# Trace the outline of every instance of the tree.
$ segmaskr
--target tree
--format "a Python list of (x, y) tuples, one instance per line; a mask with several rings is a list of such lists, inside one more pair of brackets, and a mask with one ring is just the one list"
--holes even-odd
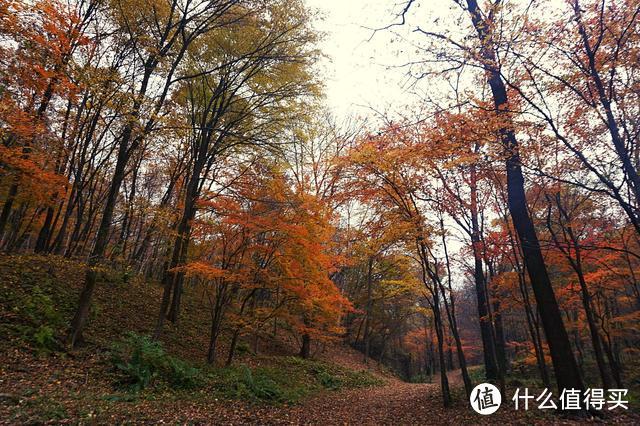
[[(190, 225), (197, 212), (197, 200), (202, 189), (208, 182), (216, 164), (228, 155), (240, 156), (250, 149), (259, 150), (268, 155), (268, 151), (277, 149), (277, 140), (288, 120), (301, 119), (306, 97), (312, 97), (317, 89), (309, 71), (316, 58), (312, 46), (315, 36), (308, 26), (308, 19), (301, 4), (291, 1), (273, 4), (231, 25), (207, 34), (188, 57), (189, 64), (197, 78), (185, 82), (181, 95), (185, 104), (185, 114), (189, 114), (191, 167), (186, 185), (184, 205), (179, 223), (171, 257), (164, 276), (164, 291), (156, 331), (158, 336), (169, 306), (168, 318), (177, 323), (184, 276), (170, 272), (186, 261), (189, 244)], [(171, 290), (173, 294), (171, 304), (169, 301)]]
[(233, 181), (232, 191), (202, 205), (203, 210), (215, 213), (210, 219), (200, 219), (196, 225), (196, 234), (204, 237), (196, 238), (199, 257), (180, 268), (189, 276), (201, 278), (212, 287), (212, 324), (207, 362), (213, 363), (216, 359), (217, 340), (224, 325), (229, 321), (232, 332), (232, 342), (226, 363), (232, 361), (238, 338), (249, 331), (256, 333), (265, 327), (270, 320), (276, 320), (302, 338), (300, 356), (310, 357), (311, 341), (330, 339), (341, 332), (340, 319), (351, 307), (350, 302), (342, 296), (329, 277), (340, 259), (333, 254), (332, 241), (333, 230), (329, 223), (330, 217), (322, 204), (311, 195), (296, 192), (281, 172), (267, 165), (256, 168), (255, 173), (248, 173)]
[[(638, 179), (637, 144), (634, 137), (637, 125), (632, 118), (637, 112), (637, 94), (631, 89), (637, 78), (633, 72), (629, 73), (638, 44), (638, 5), (633, 2), (572, 1), (545, 20), (533, 19), (521, 28), (531, 43), (513, 43), (512, 62), (522, 70), (518, 79), (502, 74), (509, 87), (532, 109), (532, 115), (546, 126), (566, 150), (568, 155), (576, 159), (586, 172), (586, 176), (568, 175), (564, 179), (577, 187), (605, 194), (615, 201), (640, 233), (638, 218)], [(541, 167), (539, 173), (554, 177)]]
[[(21, 184), (25, 186), (27, 198), (42, 191), (45, 199), (56, 192), (63, 184), (59, 176), (61, 162), (50, 163), (43, 156), (46, 151), (60, 152), (59, 142), (56, 138), (47, 114), (58, 96), (73, 98), (77, 90), (71, 74), (71, 59), (75, 51), (90, 42), (84, 33), (87, 21), (91, 18), (96, 5), (91, 1), (84, 8), (64, 5), (56, 2), (37, 2), (33, 4), (6, 0), (0, 6), (5, 12), (0, 23), (0, 33), (3, 43), (0, 55), (4, 70), (1, 96), (4, 107), (0, 111), (2, 145), (1, 146), (3, 177), (12, 176), (0, 216), (0, 238), (4, 232)], [(20, 217), (26, 210), (25, 203), (14, 215)], [(14, 225), (14, 239), (20, 227)], [(47, 211), (47, 221), (51, 220), (52, 212)], [(44, 239), (48, 235), (42, 235), (39, 239)]]
[[(489, 380), (498, 380), (503, 388), (504, 368), (499, 367), (495, 331), (491, 320), (488, 289), (483, 265), (484, 259), (483, 225), (480, 220), (484, 217), (481, 188), (482, 182), (486, 178), (488, 166), (482, 158), (487, 155), (485, 146), (494, 141), (496, 132), (491, 126), (491, 119), (480, 112), (469, 111), (456, 114), (443, 113), (438, 115), (435, 129), (424, 129), (423, 144), (427, 145), (430, 155), (424, 157), (428, 169), (433, 171), (434, 178), (438, 179), (445, 195), (436, 201), (437, 208), (448, 215), (468, 236), (474, 261), (473, 272), (476, 291), (478, 313), (482, 339), (486, 375)], [(443, 219), (440, 227), (444, 228)]]
[(534, 226), (527, 209), (524, 181), (515, 130), (510, 123), (507, 90), (500, 74), (499, 64), (491, 43), (491, 29), (495, 25), (493, 19), (500, 3), (496, 2), (486, 15), (481, 12), (475, 0), (467, 0), (468, 11), (479, 40), (482, 46), (480, 50), (483, 63), (487, 76), (487, 80), (493, 95), (496, 115), (499, 120), (504, 120), (500, 128), (500, 134), (507, 156), (506, 160), (508, 204), (513, 223), (519, 238), (524, 259), (541, 315), (545, 333), (549, 346), (559, 389), (584, 389), (583, 385), (546, 268)]
[[(421, 191), (429, 188), (426, 184), (426, 179), (418, 165), (422, 156), (421, 148), (399, 125), (392, 125), (382, 131), (379, 137), (368, 136), (349, 153), (348, 160), (351, 165), (354, 179), (351, 191), (358, 195), (364, 202), (373, 202), (376, 208), (389, 209), (389, 223), (394, 223), (397, 231), (404, 233), (403, 240), (409, 251), (413, 253), (419, 267), (421, 280), (428, 294), (427, 301), (433, 313), (438, 349), (442, 395), (444, 405), (449, 407), (451, 400), (446, 371), (444, 348), (445, 342), (445, 327), (442, 314), (442, 304), (449, 311), (449, 306), (442, 282), (442, 267), (434, 251), (434, 243), (431, 237), (434, 226), (427, 221), (422, 202), (432, 195)], [(459, 355), (462, 347), (458, 345)]]
[[(81, 340), (83, 331), (86, 324), (97, 279), (96, 267), (104, 256), (107, 247), (112, 218), (118, 194), (125, 175), (126, 167), (132, 155), (143, 141), (144, 136), (153, 129), (162, 110), (170, 90), (177, 80), (173, 75), (178, 71), (185, 54), (194, 40), (218, 26), (223, 25), (226, 19), (236, 20), (236, 14), (231, 12), (236, 1), (211, 1), (205, 0), (194, 3), (188, 3), (183, 9), (177, 0), (171, 0), (168, 4), (163, 2), (150, 4), (147, 14), (139, 15), (131, 9), (131, 5), (125, 2), (118, 2), (113, 12), (113, 18), (126, 39), (125, 45), (132, 46), (133, 61), (141, 76), (140, 82), (132, 87), (134, 94), (125, 114), (125, 122), (120, 133), (115, 166), (104, 205), (104, 209), (92, 251), (89, 260), (84, 287), (80, 295), (77, 309), (71, 324), (69, 335), (69, 343), (72, 348)], [(159, 91), (149, 106), (146, 101), (150, 96), (152, 78), (162, 81)], [(148, 105), (152, 112), (147, 116), (142, 114)], [(142, 37), (149, 33), (153, 37)], [(188, 76), (182, 75), (180, 80)]]

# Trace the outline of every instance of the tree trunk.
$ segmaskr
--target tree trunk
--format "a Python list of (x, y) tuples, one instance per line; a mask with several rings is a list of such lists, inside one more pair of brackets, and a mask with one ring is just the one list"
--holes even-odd
[(494, 303), (493, 315), (495, 327), (494, 326), (495, 334), (495, 343), (498, 366), (501, 372), (502, 376), (506, 375), (509, 369), (509, 362), (506, 349), (506, 342), (502, 317), (500, 310), (500, 301), (496, 300)]
[(199, 150), (186, 188), (184, 209), (179, 226), (171, 262), (165, 274), (171, 274), (174, 276), (173, 283), (173, 295), (168, 316), (170, 321), (176, 324), (178, 320), (180, 309), (184, 278), (184, 272), (172, 272), (171, 270), (186, 262), (191, 230), (191, 223), (195, 217), (197, 209), (196, 203), (200, 193), (200, 187), (201, 175), (206, 163), (209, 144), (209, 140), (206, 136), (202, 136), (200, 142)]
[(41, 253), (47, 251), (47, 242), (48, 242), (54, 215), (55, 212), (53, 206), (48, 206), (47, 209), (44, 223), (38, 235), (34, 251), (37, 253)]
[[(451, 406), (451, 399), (446, 367), (444, 349), (443, 323), (442, 322), (437, 294), (433, 302), (432, 309), (434, 316), (434, 322), (436, 333), (438, 349), (438, 354), (440, 377), (441, 394), (442, 394), (444, 408), (447, 408)], [(438, 290), (436, 288), (436, 295)]]
[[(588, 70), (598, 95), (598, 99), (605, 112), (607, 127), (609, 131), (615, 151), (622, 164), (622, 168), (628, 180), (630, 189), (637, 204), (640, 204), (640, 177), (631, 159), (624, 140), (621, 136), (619, 126), (612, 109), (611, 101), (607, 95), (607, 90), (597, 67), (597, 63), (596, 52), (592, 46), (585, 28), (582, 21), (582, 12), (578, 1), (574, 0), (573, 5), (575, 17), (588, 61)], [(637, 207), (634, 210), (637, 218), (638, 212)]]
[(606, 366), (602, 346), (602, 341), (596, 323), (591, 305), (591, 299), (584, 276), (580, 267), (578, 267), (577, 273), (581, 289), (582, 300), (591, 337), (594, 353), (604, 389), (610, 389), (613, 384), (611, 377)]
[(466, 360), (464, 352), (459, 334), (456, 315), (455, 300), (451, 283), (451, 273), (450, 262), (444, 229), (444, 221), (441, 215), (440, 221), (440, 225), (442, 233), (442, 240), (444, 251), (447, 274), (447, 278), (450, 302), (447, 301), (445, 289), (440, 280), (438, 281), (443, 295), (443, 299), (448, 318), (450, 329), (456, 345), (456, 350), (460, 369), (467, 396), (470, 396), (473, 388), (471, 380), (468, 372)]
[(310, 335), (306, 333), (302, 335), (302, 343), (301, 348), (299, 354), (300, 357), (304, 359), (308, 359), (310, 356), (310, 348), (311, 340)]
[[(591, 304), (591, 296), (584, 275), (582, 264), (582, 253), (579, 238), (574, 232), (569, 214), (563, 205), (560, 198), (560, 194), (557, 193), (554, 200), (547, 196), (549, 203), (546, 222), (553, 241), (557, 248), (562, 252), (578, 278), (580, 287), (581, 299), (588, 325), (595, 357), (603, 386), (606, 389), (610, 389), (613, 383), (605, 362), (602, 346), (602, 341), (598, 329)], [(551, 202), (554, 201), (558, 210), (559, 220), (560, 224), (565, 230), (566, 241), (570, 246), (565, 248), (560, 240), (553, 226), (551, 216)], [(575, 255), (571, 256), (571, 245)]]
[[(491, 316), (493, 320), (494, 328), (494, 341), (498, 366), (501, 375), (504, 379), (508, 371), (509, 365), (506, 348), (506, 340), (504, 332), (504, 328), (500, 308), (500, 300), (499, 295), (496, 295), (491, 312)], [(491, 261), (488, 257), (485, 250), (483, 253), (489, 274), (489, 279), (487, 284), (493, 284), (496, 275)], [(491, 298), (491, 293), (489, 290), (489, 285), (487, 285), (487, 294), (490, 300)]]
[[(500, 380), (500, 371), (498, 367), (494, 339), (493, 327), (490, 320), (488, 305), (489, 301), (486, 292), (485, 278), (482, 263), (482, 259), (479, 247), (480, 241), (477, 229), (473, 233), (472, 239), (474, 260), (474, 278), (477, 300), (477, 307), (480, 327), (483, 347), (485, 370), (486, 377), (488, 381)], [(477, 217), (473, 214), (472, 222), (477, 226)]]
[[(559, 391), (572, 388), (584, 392), (584, 387), (561, 314), (546, 268), (535, 229), (527, 208), (524, 178), (521, 167), (518, 144), (513, 127), (507, 123), (500, 128), (500, 135), (507, 154), (506, 159), (508, 207), (521, 245), (524, 262), (527, 268), (549, 346)], [(486, 22), (478, 7), (476, 0), (466, 0), (474, 27), (483, 46), (481, 50), (488, 81), (493, 97), (495, 110), (499, 117), (509, 123), (507, 91), (501, 77), (499, 68), (489, 33), (492, 23)]]
[(235, 352), (239, 335), (239, 330), (237, 327), (234, 331), (230, 345), (228, 355), (225, 366), (230, 366), (232, 362)]
[(372, 308), (372, 279), (373, 257), (369, 257), (368, 263), (367, 274), (367, 295), (365, 316), (364, 323), (364, 361), (366, 365), (370, 356), (370, 320)]
[(90, 256), (85, 277), (85, 284), (81, 293), (76, 311), (71, 324), (71, 328), (69, 334), (69, 343), (72, 349), (82, 340), (82, 333), (86, 325), (92, 300), (92, 296), (95, 289), (97, 277), (96, 268), (104, 256), (106, 249), (115, 205), (120, 187), (125, 175), (125, 169), (128, 157), (129, 140), (133, 129), (131, 124), (125, 130), (122, 140), (120, 144), (114, 173), (105, 204), (105, 207), (98, 231), (95, 244)]
[[(618, 388), (623, 388), (622, 376), (621, 371), (619, 360), (615, 355), (613, 349), (614, 342), (612, 342), (612, 338), (610, 333), (605, 330), (606, 339), (603, 339), (602, 343), (610, 365), (613, 378)], [(605, 299), (604, 303), (605, 311), (605, 316), (610, 318), (610, 312), (609, 305)], [(604, 322), (602, 325), (604, 326)]]
[(498, 367), (495, 344), (493, 325), (491, 321), (489, 307), (489, 301), (485, 279), (482, 256), (480, 230), (478, 218), (477, 183), (476, 167), (473, 164), (470, 169), (470, 190), (471, 240), (474, 259), (474, 278), (477, 300), (477, 306), (483, 349), (486, 379), (490, 381), (498, 381), (502, 384), (501, 372)]
[(18, 190), (18, 185), (15, 181), (10, 187), (2, 210), (0, 213), (0, 240), (3, 234), (11, 212), (15, 198), (17, 194)]

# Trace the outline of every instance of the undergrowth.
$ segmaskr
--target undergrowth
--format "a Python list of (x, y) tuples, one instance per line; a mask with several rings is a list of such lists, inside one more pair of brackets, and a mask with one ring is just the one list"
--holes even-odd
[[(76, 355), (82, 358), (91, 354), (101, 354), (104, 347), (108, 355), (94, 357), (97, 363), (91, 367), (100, 377), (100, 381), (112, 387), (112, 391), (81, 395), (95, 407), (100, 401), (129, 403), (140, 399), (175, 398), (204, 399), (218, 398), (272, 404), (293, 404), (319, 392), (380, 385), (385, 382), (366, 371), (355, 371), (326, 362), (289, 357), (254, 355), (247, 343), (239, 342), (238, 352), (251, 366), (240, 363), (220, 369), (202, 363), (200, 348), (207, 330), (207, 319), (196, 299), (186, 299), (184, 320), (180, 331), (167, 330), (163, 344), (145, 335), (153, 324), (155, 311), (142, 302), (136, 304), (138, 293), (156, 291), (156, 287), (128, 276), (129, 271), (101, 271), (100, 284), (92, 309), (87, 345)], [(0, 351), (17, 348), (45, 357), (60, 350), (60, 360), (67, 357), (62, 341), (73, 313), (85, 271), (84, 263), (55, 256), (26, 255), (22, 256), (0, 256), (0, 336)], [(24, 395), (34, 406), (27, 411), (48, 412), (44, 416), (51, 419), (66, 417), (55, 402)], [(123, 336), (122, 331), (131, 330)]]
[[(41, 355), (45, 355), (60, 349), (60, 330), (64, 329), (66, 314), (70, 308), (68, 288), (60, 287), (52, 267), (44, 262), (38, 257), (3, 256), (0, 260), (0, 268), (2, 275), (0, 282), (0, 334), (6, 336), (0, 343), (9, 346), (19, 343), (30, 348), (35, 352)], [(65, 268), (71, 261), (61, 265), (61, 269)]]
[(175, 389), (186, 389), (198, 387), (201, 383), (201, 373), (199, 369), (180, 359), (171, 356), (166, 353), (160, 342), (153, 340), (149, 337), (129, 332), (123, 340), (113, 345), (111, 353), (111, 364), (119, 374), (118, 385), (136, 393), (151, 385), (166, 384)]
[(217, 370), (212, 374), (214, 386), (222, 396), (234, 399), (242, 399), (256, 402), (281, 403), (295, 403), (307, 396), (325, 390), (332, 391), (349, 388), (358, 388), (381, 385), (385, 382), (367, 371), (354, 371), (336, 365), (314, 360), (307, 360), (295, 357), (271, 357), (266, 360), (274, 365), (258, 367), (251, 369), (245, 365), (232, 366)]
[(295, 357), (269, 357), (263, 359), (268, 365), (251, 368), (243, 364), (223, 368), (197, 367), (185, 361), (167, 354), (161, 343), (146, 336), (130, 332), (123, 340), (113, 345), (110, 358), (110, 364), (117, 373), (116, 387), (130, 393), (136, 394), (146, 389), (161, 391), (167, 388), (175, 390), (190, 389), (211, 390), (222, 398), (279, 404), (284, 403), (295, 403), (307, 396), (324, 390), (333, 391), (348, 388), (358, 388), (381, 385), (385, 382), (366, 371), (355, 371), (321, 361), (300, 359)]

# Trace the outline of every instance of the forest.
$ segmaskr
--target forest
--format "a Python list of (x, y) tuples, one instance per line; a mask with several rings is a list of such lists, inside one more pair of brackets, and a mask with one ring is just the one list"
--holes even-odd
[[(404, 85), (385, 88), (412, 101), (382, 109), (354, 107), (348, 93), (340, 93), (341, 112), (329, 103), (331, 51), (324, 49), (323, 13), (312, 0), (0, 0), (0, 424), (462, 424), (521, 424), (640, 423), (640, 0), (401, 0), (384, 3), (386, 12), (358, 43), (381, 42), (387, 66), (360, 72), (401, 73)], [(503, 395), (497, 412), (486, 416), (473, 403), (492, 406), (485, 383)], [(324, 11), (338, 10), (338, 2), (327, 2)], [(335, 26), (336, 38), (353, 37)]]

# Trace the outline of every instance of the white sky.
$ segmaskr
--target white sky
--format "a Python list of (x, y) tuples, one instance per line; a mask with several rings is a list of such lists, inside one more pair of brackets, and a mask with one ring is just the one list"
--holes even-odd
[[(325, 82), (326, 104), (338, 120), (354, 116), (367, 117), (375, 116), (375, 112), (388, 113), (392, 117), (399, 115), (411, 116), (411, 110), (419, 110), (425, 98), (415, 93), (421, 90), (430, 96), (442, 89), (449, 91), (447, 83), (439, 77), (421, 80), (419, 86), (411, 87), (412, 79), (408, 77), (408, 69), (400, 66), (408, 61), (424, 60), (424, 53), (416, 50), (425, 40), (424, 35), (413, 33), (418, 25), (424, 30), (461, 36), (468, 32), (464, 25), (470, 25), (468, 17), (453, 0), (415, 0), (407, 17), (407, 24), (374, 33), (372, 28), (381, 28), (400, 21), (397, 15), (402, 11), (408, 0), (305, 0), (308, 6), (319, 11), (323, 18), (315, 23), (315, 27), (327, 35), (319, 47), (328, 58), (323, 62), (321, 79)], [(543, 13), (548, 13), (566, 5), (565, 0), (547, 0), (541, 3)], [(462, 237), (459, 233), (451, 238), (449, 249), (456, 253), (462, 246)], [(453, 223), (451, 229), (458, 229)], [(517, 4), (519, 0), (512, 0)]]
[(399, 84), (403, 71), (391, 72), (385, 66), (394, 64), (394, 53), (391, 49), (394, 45), (388, 43), (390, 37), (386, 34), (379, 33), (370, 41), (366, 41), (372, 36), (372, 31), (364, 27), (378, 27), (388, 24), (393, 17), (391, 10), (394, 2), (387, 0), (306, 0), (309, 6), (319, 10), (323, 18), (316, 23), (316, 28), (327, 35), (320, 47), (328, 58), (324, 61), (327, 101), (329, 108), (339, 117), (352, 114), (370, 114), (365, 106), (371, 106), (377, 109), (383, 109), (390, 104), (395, 104), (403, 98), (400, 94)]
[[(403, 8), (404, 0), (305, 0), (312, 9), (319, 10), (323, 19), (317, 21), (315, 27), (327, 35), (320, 47), (328, 58), (324, 61), (327, 102), (328, 106), (338, 118), (353, 115), (373, 115), (369, 107), (381, 112), (392, 110), (396, 111), (417, 102), (418, 98), (410, 93), (407, 84), (407, 69), (398, 67), (411, 56), (407, 52), (412, 48), (406, 43), (395, 41), (391, 30), (378, 31), (373, 37), (372, 28), (380, 28), (400, 20), (396, 16)], [(452, 0), (429, 0), (413, 3), (410, 16), (416, 13), (432, 15), (448, 12), (450, 7), (454, 7)], [(394, 27), (393, 31), (406, 36), (415, 28), (415, 23), (401, 27)]]
[[(377, 113), (389, 113), (391, 117), (416, 107), (421, 99), (409, 85), (408, 69), (400, 66), (408, 60), (416, 60), (415, 52), (408, 41), (398, 41), (397, 34), (404, 38), (416, 40), (423, 36), (412, 34), (417, 22), (427, 24), (437, 17), (451, 13), (452, 9), (460, 11), (452, 0), (418, 0), (412, 6), (411, 13), (407, 14), (408, 23), (403, 26), (395, 26), (391, 29), (374, 32), (373, 28), (381, 28), (401, 21), (396, 15), (403, 10), (405, 0), (305, 0), (309, 7), (318, 10), (323, 18), (315, 22), (315, 28), (327, 35), (319, 47), (327, 57), (322, 64), (322, 78), (325, 82), (326, 104), (338, 120), (356, 116), (363, 117), (374, 117)], [(449, 250), (456, 251), (462, 246), (455, 237), (449, 241)]]

